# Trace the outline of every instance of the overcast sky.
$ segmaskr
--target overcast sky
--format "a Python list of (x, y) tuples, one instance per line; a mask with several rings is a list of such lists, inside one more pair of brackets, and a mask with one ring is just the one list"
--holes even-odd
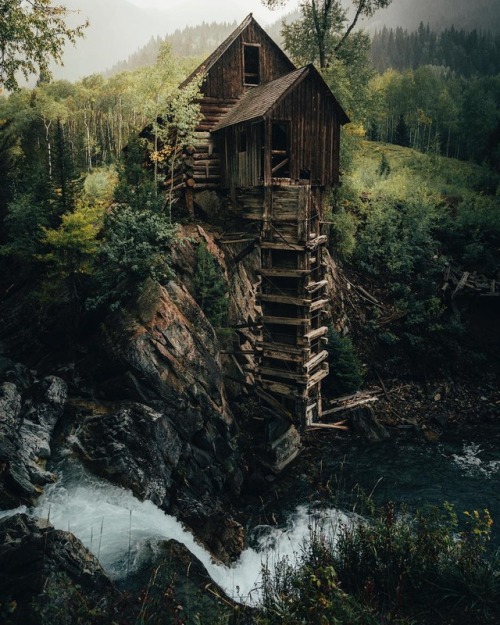
[(127, 0), (138, 7), (180, 12), (185, 15), (186, 24), (200, 23), (202, 21), (229, 21), (238, 20), (252, 11), (256, 19), (266, 23), (274, 21), (280, 17), (296, 8), (300, 0), (288, 0), (285, 7), (272, 11), (264, 7), (260, 0)]
[(138, 49), (143, 46), (154, 36), (164, 36), (178, 29), (207, 22), (241, 22), (250, 12), (263, 25), (275, 22), (298, 6), (299, 0), (289, 0), (284, 8), (272, 11), (264, 7), (260, 0), (65, 0), (64, 4), (72, 11), (69, 20), (70, 26), (76, 26), (88, 18), (90, 25), (85, 32), (85, 39), (78, 40), (75, 46), (67, 45), (64, 56), (64, 67), (54, 67), (54, 77), (75, 80), (92, 73), (106, 70), (119, 61), (125, 60)]

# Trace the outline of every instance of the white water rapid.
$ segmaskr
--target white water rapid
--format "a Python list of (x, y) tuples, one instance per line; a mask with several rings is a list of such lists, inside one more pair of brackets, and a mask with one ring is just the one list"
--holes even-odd
[[(332, 509), (312, 514), (302, 505), (289, 520), (286, 528), (263, 526), (257, 528), (258, 539), (254, 541), (255, 549), (247, 548), (233, 566), (227, 567), (213, 562), (209, 553), (203, 549), (175, 518), (166, 514), (149, 501), (141, 502), (130, 491), (113, 485), (87, 473), (80, 465), (66, 461), (58, 471), (58, 481), (46, 488), (37, 505), (31, 512), (34, 516), (49, 519), (56, 529), (69, 530), (82, 541), (85, 546), (97, 556), (106, 572), (114, 579), (123, 578), (140, 564), (148, 541), (174, 539), (182, 543), (203, 563), (212, 579), (233, 599), (247, 603), (258, 603), (262, 564), (266, 563), (270, 570), (285, 556), (292, 562), (297, 559), (304, 541), (309, 535), (312, 527), (317, 531), (324, 531), (331, 540), (340, 524), (350, 522), (342, 512)], [(20, 509), (9, 513), (25, 511)]]

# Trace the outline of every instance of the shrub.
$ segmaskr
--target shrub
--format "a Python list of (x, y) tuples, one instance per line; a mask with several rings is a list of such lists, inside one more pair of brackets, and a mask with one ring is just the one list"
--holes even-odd
[(228, 308), (227, 285), (222, 268), (219, 263), (208, 250), (206, 244), (203, 242), (198, 245), (196, 253), (196, 260), (194, 277), (195, 295), (197, 302), (212, 324), (216, 328), (220, 328), (225, 325), (227, 318)]
[(105, 305), (114, 310), (135, 294), (139, 286), (148, 278), (159, 281), (165, 280), (169, 275), (169, 246), (175, 235), (175, 228), (164, 213), (151, 210), (147, 208), (141, 210), (125, 205), (119, 205), (106, 215), (103, 233), (103, 241), (99, 257), (99, 267), (95, 274), (94, 296), (87, 301), (87, 306), (92, 309)]
[(492, 520), (487, 510), (464, 514), (468, 522), (461, 526), (453, 506), (433, 507), (411, 514), (404, 508), (397, 509), (389, 503), (366, 518), (357, 517), (356, 521), (333, 528), (337, 539), (313, 528), (295, 566), (287, 560), (280, 561), (273, 575), (266, 569), (263, 582), (263, 617), (257, 621), (265, 625), (310, 623), (348, 625), (352, 624), (369, 625), (378, 623), (408, 624), (417, 622), (421, 625), (432, 623), (464, 625), (493, 625), (498, 622), (500, 601), (500, 556), (488, 552)]
[(329, 353), (329, 363), (330, 373), (328, 379), (330, 389), (337, 394), (352, 393), (359, 389), (363, 380), (361, 363), (352, 343), (350, 338), (342, 336), (331, 326), (328, 332), (328, 343), (327, 350)]

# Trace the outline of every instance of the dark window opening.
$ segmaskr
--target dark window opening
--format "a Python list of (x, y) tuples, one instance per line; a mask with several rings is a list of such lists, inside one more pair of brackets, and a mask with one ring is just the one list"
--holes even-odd
[(246, 152), (247, 150), (247, 135), (245, 131), (243, 130), (239, 130), (238, 133), (238, 152)]
[(289, 126), (288, 122), (273, 122), (272, 125), (271, 150), (272, 154), (272, 177), (281, 177), (286, 178), (290, 177), (289, 139)]
[(244, 84), (255, 86), (260, 84), (260, 46), (257, 45), (243, 44), (244, 78)]

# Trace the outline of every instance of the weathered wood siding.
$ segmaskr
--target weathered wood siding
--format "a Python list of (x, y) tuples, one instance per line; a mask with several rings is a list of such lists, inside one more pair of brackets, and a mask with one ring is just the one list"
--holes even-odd
[[(274, 109), (266, 121), (265, 132), (263, 128), (264, 122), (239, 124), (222, 130), (216, 134), (223, 155), (221, 183), (227, 188), (246, 187), (272, 183), (271, 164), (271, 127), (273, 122), (288, 122), (289, 128), (288, 146), (290, 163), (289, 168), (289, 177), (292, 181), (307, 180), (311, 185), (328, 186), (339, 184), (340, 120), (333, 104), (331, 95), (313, 76), (308, 76), (287, 95)], [(247, 147), (245, 155), (238, 151), (238, 135), (246, 131)]]
[(260, 84), (267, 83), (286, 74), (296, 68), (282, 51), (270, 41), (268, 36), (254, 21), (239, 35), (217, 63), (211, 68), (202, 86), (202, 92), (206, 97), (226, 101), (238, 98), (245, 90), (253, 87), (245, 87), (243, 80), (243, 43), (260, 44)]
[[(222, 183), (224, 187), (233, 189), (237, 187), (246, 188), (262, 185), (263, 131), (263, 122), (259, 123), (245, 123), (229, 127), (217, 136), (223, 158), (222, 163)], [(239, 137), (242, 132), (246, 137), (246, 151), (240, 151)]]
[(310, 171), (310, 182), (315, 185), (327, 186), (337, 184), (339, 180), (339, 165), (338, 158), (340, 135), (340, 121), (332, 105), (332, 97), (309, 75), (287, 96), (282, 100), (272, 113), (271, 120), (288, 120), (290, 124), (290, 178), (297, 180), (304, 177), (306, 171)]

